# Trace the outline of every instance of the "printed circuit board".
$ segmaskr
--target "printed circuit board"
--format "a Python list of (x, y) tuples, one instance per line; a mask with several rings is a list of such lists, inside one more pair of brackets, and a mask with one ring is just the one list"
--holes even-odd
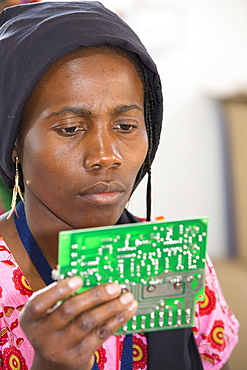
[(128, 334), (136, 332), (145, 332), (193, 326), (196, 301), (203, 300), (205, 273), (205, 261), (208, 227), (208, 218), (201, 218), (188, 220), (139, 223), (61, 232), (59, 236), (59, 278), (76, 275), (81, 276), (84, 282), (81, 292), (105, 282), (116, 282), (122, 286), (123, 291), (131, 291), (140, 304), (136, 315), (123, 326), (116, 334)]

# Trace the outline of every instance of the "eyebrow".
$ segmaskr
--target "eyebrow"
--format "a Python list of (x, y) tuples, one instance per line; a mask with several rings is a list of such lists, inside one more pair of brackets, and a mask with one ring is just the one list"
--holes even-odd
[(86, 108), (70, 107), (66, 107), (56, 112), (52, 112), (47, 118), (50, 118), (58, 116), (67, 114), (68, 113), (72, 113), (77, 115), (86, 116), (90, 116), (92, 114), (90, 110)]
[[(72, 113), (79, 116), (89, 117), (93, 115), (91, 110), (81, 107), (66, 107), (56, 112), (52, 112), (47, 118), (50, 118), (58, 116), (67, 114), (68, 113)], [(137, 109), (138, 110), (142, 112), (143, 112), (143, 109), (139, 106), (135, 104), (131, 105), (120, 105), (114, 108), (112, 111), (111, 116), (115, 116), (119, 114), (124, 113), (128, 111)]]
[(143, 112), (143, 110), (140, 106), (133, 104), (135, 105), (122, 105), (118, 106), (113, 109), (113, 115), (115, 115), (123, 113), (128, 111), (137, 109), (138, 110), (142, 112)]

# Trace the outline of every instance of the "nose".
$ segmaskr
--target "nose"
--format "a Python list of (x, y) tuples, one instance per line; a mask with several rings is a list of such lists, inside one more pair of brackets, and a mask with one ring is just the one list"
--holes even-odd
[(90, 135), (90, 138), (88, 138), (87, 149), (86, 154), (84, 158), (84, 168), (87, 170), (101, 169), (120, 168), (123, 163), (123, 159), (119, 151), (116, 137), (110, 133), (100, 131), (95, 135)]

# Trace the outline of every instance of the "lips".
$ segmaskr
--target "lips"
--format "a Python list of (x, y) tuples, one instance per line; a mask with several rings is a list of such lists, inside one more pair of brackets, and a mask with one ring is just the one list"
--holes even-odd
[(85, 190), (80, 194), (85, 195), (100, 193), (119, 192), (124, 192), (125, 190), (125, 189), (124, 185), (118, 182), (113, 181), (108, 183), (106, 182), (99, 182), (96, 184)]
[(82, 191), (79, 195), (81, 197), (87, 201), (93, 204), (102, 205), (110, 205), (115, 203), (119, 201), (126, 189), (124, 185), (118, 182), (113, 181), (111, 182), (99, 182), (88, 188)]

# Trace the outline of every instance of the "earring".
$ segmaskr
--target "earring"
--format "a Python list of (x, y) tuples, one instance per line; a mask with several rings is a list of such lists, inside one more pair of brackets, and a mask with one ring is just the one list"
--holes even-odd
[(7, 217), (8, 220), (12, 215), (16, 208), (17, 197), (19, 193), (19, 195), (22, 201), (24, 202), (24, 199), (22, 194), (21, 191), (19, 183), (20, 175), (19, 176), (18, 161), (18, 157), (15, 157), (15, 183), (13, 189), (12, 199), (11, 204), (11, 209), (8, 216)]

